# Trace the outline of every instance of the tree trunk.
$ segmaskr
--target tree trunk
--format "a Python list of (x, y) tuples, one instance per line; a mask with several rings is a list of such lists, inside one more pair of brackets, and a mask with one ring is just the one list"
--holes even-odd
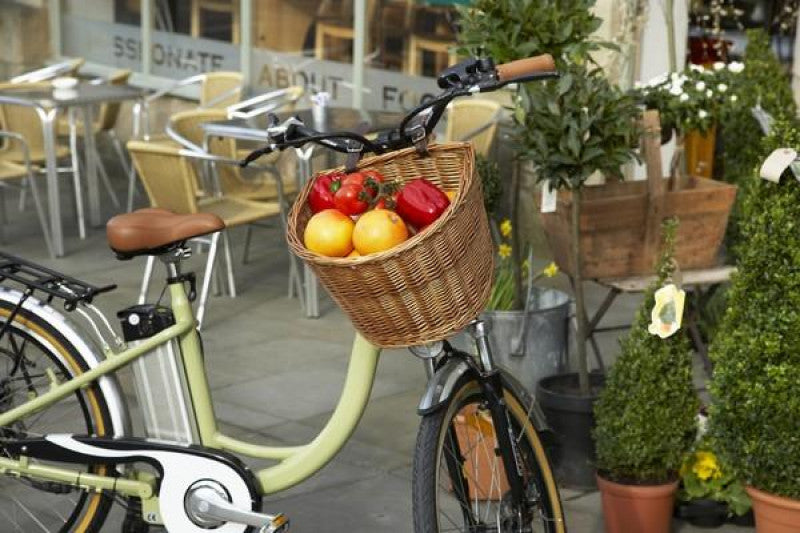
[(573, 189), (572, 194), (572, 233), (574, 264), (574, 272), (573, 277), (576, 306), (576, 321), (577, 325), (576, 340), (578, 363), (578, 372), (580, 393), (585, 396), (589, 396), (590, 390), (586, 345), (587, 329), (585, 305), (583, 289), (582, 264), (580, 238), (580, 224), (581, 196), (580, 189)]

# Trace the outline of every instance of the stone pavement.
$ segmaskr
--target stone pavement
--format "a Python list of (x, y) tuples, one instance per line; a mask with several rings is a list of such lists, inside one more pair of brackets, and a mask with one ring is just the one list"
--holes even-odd
[[(233, 231), (237, 287), (241, 294), (235, 299), (222, 296), (210, 298), (203, 338), (216, 412), (225, 430), (234, 436), (259, 442), (297, 444), (310, 440), (324, 424), (336, 402), (343, 379), (353, 331), (347, 320), (329, 299), (322, 300), (322, 318), (313, 321), (302, 317), (298, 302), (287, 298), (288, 253), (279, 230), (275, 227), (255, 230), (250, 264), (242, 265), (239, 259), (244, 231)], [(343, 451), (320, 473), (291, 490), (265, 499), (264, 508), (269, 512), (284, 512), (291, 518), (294, 532), (408, 532), (412, 531), (410, 487), (412, 458), (418, 421), (415, 409), (426, 382), (422, 364), (407, 352), (394, 350), (382, 354), (371, 402), (358, 429)], [(15, 196), (9, 195), (6, 205), (10, 221), (5, 225), (5, 240), (1, 248), (98, 284), (117, 283), (120, 288), (95, 302), (112, 318), (118, 309), (135, 303), (144, 260), (117, 262), (105, 244), (103, 228), (92, 228), (86, 241), (77, 240), (70, 196), (64, 191), (67, 257), (53, 261), (47, 255), (31, 209), (18, 214)], [(598, 533), (603, 530), (598, 493), (562, 492), (570, 532)], [(608, 324), (629, 323), (638, 301), (626, 296), (608, 313)], [(614, 354), (617, 341), (612, 333), (600, 339), (607, 354)], [(117, 508), (103, 531), (118, 531), (121, 511)], [(201, 272), (203, 256), (192, 258), (186, 268)], [(590, 301), (596, 306), (602, 296), (601, 290), (589, 290)], [(120, 375), (128, 393), (132, 390), (127, 372)], [(675, 531), (690, 532), (695, 529), (676, 523)], [(150, 294), (156, 295), (163, 282), (160, 277)], [(115, 184), (124, 191), (123, 178), (115, 178)], [(730, 528), (718, 530), (732, 532), (741, 530)]]

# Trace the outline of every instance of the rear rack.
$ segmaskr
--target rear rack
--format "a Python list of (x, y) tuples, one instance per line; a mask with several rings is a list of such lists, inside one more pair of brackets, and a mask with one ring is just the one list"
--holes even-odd
[(64, 301), (64, 306), (67, 311), (73, 311), (79, 303), (91, 304), (94, 297), (102, 293), (108, 292), (116, 288), (116, 284), (98, 287), (45, 267), (7, 253), (0, 251), (0, 282), (8, 280), (18, 283), (26, 288), (25, 297), (33, 295), (37, 290), (46, 294), (48, 303), (57, 298)]

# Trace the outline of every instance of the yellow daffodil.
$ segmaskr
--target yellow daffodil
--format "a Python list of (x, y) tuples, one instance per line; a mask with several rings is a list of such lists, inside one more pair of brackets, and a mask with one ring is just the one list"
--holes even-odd
[(509, 219), (505, 219), (500, 225), (500, 231), (503, 237), (508, 238), (511, 234), (512, 229), (512, 225)]
[(558, 274), (559, 270), (558, 266), (554, 263), (556, 262), (551, 262), (548, 266), (543, 269), (543, 273), (546, 277), (551, 278)]
[(695, 455), (696, 460), (692, 468), (693, 473), (701, 480), (705, 481), (712, 478), (717, 479), (722, 475), (715, 455), (711, 452), (699, 451)]
[(511, 246), (510, 246), (506, 244), (500, 244), (498, 248), (498, 253), (501, 258), (508, 258), (511, 254), (512, 250)]
[(655, 304), (651, 313), (651, 322), (648, 328), (649, 333), (656, 335), (663, 339), (671, 336), (680, 329), (683, 314), (685, 299), (685, 292), (671, 283), (659, 289), (655, 293)]

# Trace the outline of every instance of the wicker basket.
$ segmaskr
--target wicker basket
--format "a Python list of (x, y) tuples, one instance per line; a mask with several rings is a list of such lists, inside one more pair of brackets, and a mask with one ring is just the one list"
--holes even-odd
[(467, 142), (430, 146), (428, 156), (421, 156), (412, 148), (364, 159), (357, 168), (378, 170), (388, 180), (409, 181), (422, 176), (444, 188), (458, 190), (451, 204), (437, 221), (420, 233), (386, 252), (355, 258), (336, 258), (320, 256), (307, 250), (303, 244), (303, 234), (311, 213), (306, 200), (314, 180), (309, 181), (298, 197), (289, 215), (288, 240), (291, 250), (311, 266), (322, 284), (351, 320), (358, 331), (373, 344), (383, 347), (402, 347), (441, 339), (461, 329), (477, 316), (484, 307), (491, 288), (493, 269), (493, 249), (479, 181), (475, 174), (473, 149)]

